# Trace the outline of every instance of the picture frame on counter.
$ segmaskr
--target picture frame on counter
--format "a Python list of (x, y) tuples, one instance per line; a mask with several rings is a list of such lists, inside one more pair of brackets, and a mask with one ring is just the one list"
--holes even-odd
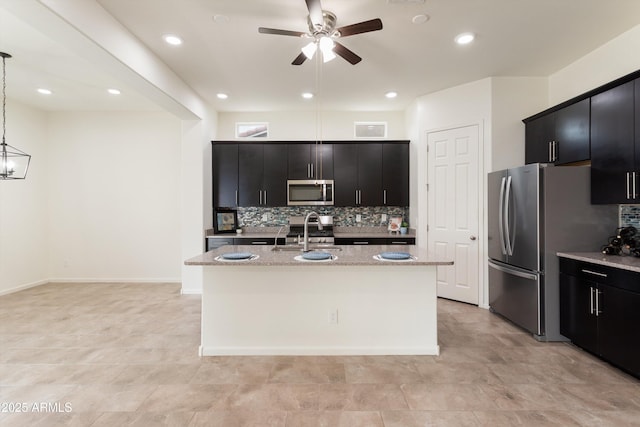
[(216, 208), (214, 211), (214, 234), (236, 233), (238, 226), (237, 212), (235, 209), (227, 208)]

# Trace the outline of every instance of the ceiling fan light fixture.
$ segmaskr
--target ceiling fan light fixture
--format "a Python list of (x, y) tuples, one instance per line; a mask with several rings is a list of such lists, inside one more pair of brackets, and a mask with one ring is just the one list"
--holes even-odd
[(312, 41), (305, 46), (301, 49), (304, 54), (307, 58), (308, 59), (312, 59), (317, 49), (317, 45), (315, 41)]
[(323, 62), (328, 62), (336, 58), (336, 55), (333, 51), (335, 44), (331, 38), (327, 36), (322, 36), (319, 40), (318, 44), (323, 56)]

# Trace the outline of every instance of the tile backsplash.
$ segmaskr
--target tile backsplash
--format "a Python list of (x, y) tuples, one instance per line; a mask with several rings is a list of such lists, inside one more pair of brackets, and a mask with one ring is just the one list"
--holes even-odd
[(640, 205), (620, 205), (620, 226), (622, 227), (633, 226), (640, 230)]
[[(271, 208), (257, 207), (241, 207), (237, 208), (239, 225), (243, 227), (269, 227), (287, 225), (290, 216), (305, 216), (309, 211), (314, 211), (321, 215), (333, 215), (335, 226), (360, 226), (365, 227), (384, 226), (388, 225), (388, 221), (391, 216), (402, 216), (406, 222), (410, 223), (408, 215), (409, 211), (409, 207), (390, 207), (386, 206), (376, 207), (345, 207), (323, 206), (312, 207), (307, 206), (303, 207), (275, 207)], [(382, 222), (381, 218), (382, 213), (387, 215), (387, 220)], [(357, 215), (360, 215), (360, 222), (357, 221)]]

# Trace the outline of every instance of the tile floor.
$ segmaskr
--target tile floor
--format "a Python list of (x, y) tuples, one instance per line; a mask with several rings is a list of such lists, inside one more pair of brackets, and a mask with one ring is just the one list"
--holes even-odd
[[(484, 309), (439, 299), (439, 324), (440, 356), (268, 357), (198, 357), (200, 310), (198, 296), (180, 296), (178, 284), (51, 284), (0, 297), (0, 424), (10, 426), (303, 426), (394, 427), (433, 426), (613, 426), (640, 425), (640, 382), (566, 343), (538, 343), (526, 334)], [(18, 413), (19, 404), (25, 404), (26, 413)]]

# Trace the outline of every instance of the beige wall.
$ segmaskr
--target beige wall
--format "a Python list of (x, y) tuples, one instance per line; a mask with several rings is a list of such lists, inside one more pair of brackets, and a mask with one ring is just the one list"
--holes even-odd
[(7, 119), (6, 142), (32, 156), (30, 167), (26, 180), (0, 181), (0, 295), (20, 288), (40, 284), (47, 278), (47, 265), (49, 234), (48, 211), (48, 183), (49, 179), (47, 153), (49, 143), (47, 139), (47, 115), (40, 111), (8, 99), (7, 104)]
[(555, 105), (630, 73), (640, 69), (640, 24), (559, 71), (549, 76), (549, 106)]
[[(320, 120), (316, 121), (316, 113), (312, 111), (296, 111), (292, 112), (218, 113), (219, 126), (215, 139), (220, 140), (235, 140), (235, 122), (269, 122), (269, 140), (314, 140), (317, 134), (322, 140), (348, 140), (354, 138), (354, 122), (387, 122), (388, 135), (386, 139), (407, 139), (403, 111), (396, 111), (378, 112), (380, 111), (364, 112), (337, 111), (321, 112)], [(315, 131), (318, 122), (318, 132)]]

